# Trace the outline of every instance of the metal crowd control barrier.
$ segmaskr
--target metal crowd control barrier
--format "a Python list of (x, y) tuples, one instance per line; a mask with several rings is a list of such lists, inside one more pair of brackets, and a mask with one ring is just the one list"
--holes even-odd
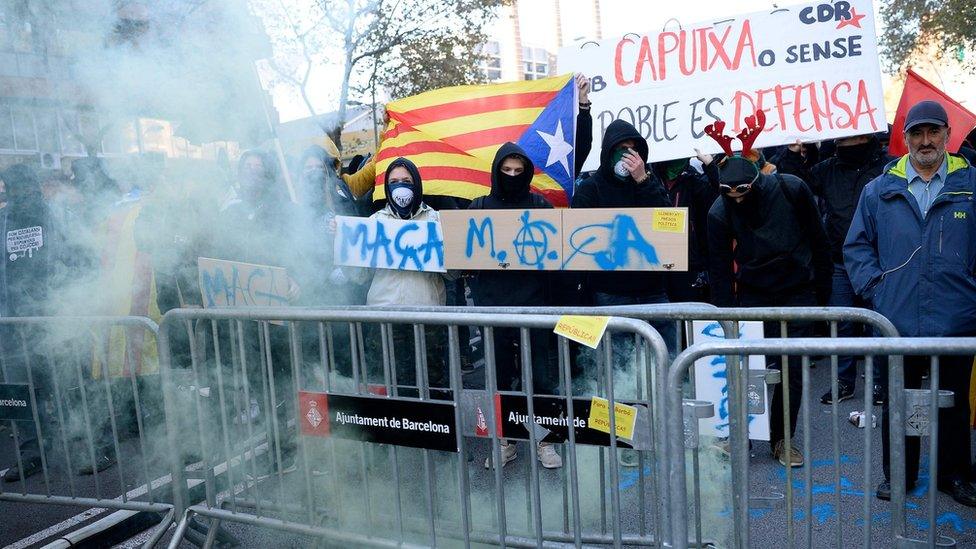
[[(456, 311), (496, 314), (595, 315), (626, 317), (652, 322), (673, 321), (675, 325), (673, 341), (667, 341), (672, 352), (682, 349), (682, 331), (690, 328), (690, 322), (697, 320), (719, 321), (727, 339), (736, 339), (740, 336), (738, 322), (745, 321), (775, 322), (779, 324), (779, 337), (786, 339), (790, 322), (828, 322), (831, 338), (837, 338), (838, 322), (852, 322), (867, 326), (881, 336), (898, 337), (898, 331), (887, 318), (871, 310), (846, 307), (759, 307), (719, 308), (703, 303), (668, 303), (631, 306), (587, 307), (406, 307), (388, 310), (411, 311), (421, 313)], [(732, 544), (738, 547), (748, 547), (748, 532), (740, 526), (748, 524), (749, 500), (748, 479), (738, 476), (748, 464), (748, 427), (734, 412), (737, 406), (747, 407), (744, 392), (741, 400), (730, 399), (730, 431), (737, 434), (732, 437), (731, 445), (742, 444), (732, 455), (736, 463), (732, 468)], [(903, 419), (904, 396), (901, 357), (892, 357), (889, 364), (892, 427), (891, 436), (903, 438), (905, 427)], [(838, 436), (840, 425), (837, 403), (838, 385), (838, 355), (831, 355), (832, 424), (834, 473), (836, 481), (835, 500), (840, 508), (840, 460)], [(904, 537), (906, 525), (904, 510), (905, 492), (904, 483), (892, 482), (892, 502), (895, 507), (891, 523), (897, 536)], [(700, 510), (698, 440), (692, 440), (694, 450), (694, 509)], [(661, 391), (654, 400), (656, 418), (667, 418), (665, 382), (652, 385)], [(793, 473), (789, 468), (786, 472), (785, 498), (788, 515), (792, 513)], [(702, 514), (696, 511), (694, 540), (697, 546), (703, 546)], [(667, 460), (655, 460), (655, 474), (662, 479), (670, 473)], [(904, 471), (904, 454), (892, 455), (892, 472)], [(780, 383), (776, 372), (768, 372), (766, 383)], [(667, 439), (665, 420), (657, 426), (661, 439)], [(696, 400), (688, 400), (688, 413), (694, 416)], [(729, 369), (738, 369), (737, 357), (730, 357)], [(669, 530), (664, 528), (664, 542), (672, 541)], [(789, 429), (789, 417), (784, 421)], [(792, 532), (791, 522), (786, 529)], [(348, 307), (355, 311), (361, 307)]]
[[(676, 358), (668, 375), (668, 421), (671, 511), (672, 527), (676, 547), (686, 547), (688, 520), (686, 465), (683, 444), (688, 429), (697, 429), (697, 425), (682, 416), (683, 403), (682, 391), (686, 375), (697, 359), (708, 356), (725, 355), (737, 357), (777, 354), (802, 357), (803, 400), (802, 415), (804, 446), (811, 449), (810, 399), (810, 356), (827, 355), (852, 355), (865, 357), (866, 382), (864, 401), (866, 418), (872, 417), (872, 400), (869, 387), (873, 374), (873, 361), (876, 356), (889, 356), (891, 374), (891, 452), (892, 512), (904, 514), (905, 455), (904, 438), (905, 427), (901, 413), (904, 408), (905, 392), (900, 378), (901, 356), (930, 356), (930, 384), (927, 407), (915, 408), (923, 416), (918, 436), (929, 434), (930, 478), (938, 478), (938, 409), (947, 405), (953, 396), (939, 389), (939, 355), (976, 355), (976, 338), (842, 338), (828, 339), (796, 338), (792, 339), (733, 340), (697, 344), (684, 351)], [(894, 547), (936, 546), (936, 484), (931, 482), (928, 488), (926, 540), (917, 540), (905, 536), (904, 518), (900, 524), (893, 522), (892, 539), (881, 542)], [(805, 547), (814, 547), (812, 510), (813, 492), (811, 463), (804, 463), (803, 493), (805, 510), (804, 531)], [(732, 437), (733, 468), (738, 469), (737, 479), (747, 479), (749, 474), (748, 435), (733, 428)], [(863, 547), (872, 547), (872, 523), (875, 517), (870, 510), (875, 492), (867, 486), (862, 497)], [(872, 421), (865, 423), (864, 444), (864, 474), (866, 483), (872, 482)], [(741, 367), (735, 366), (733, 376), (738, 382), (730, 384), (731, 400), (742, 402), (745, 398)], [(749, 547), (749, 524), (748, 520), (741, 524), (736, 539), (736, 547)], [(839, 521), (834, 530), (834, 539), (826, 543), (839, 547), (849, 546)], [(740, 405), (731, 412), (739, 416), (740, 425), (745, 423), (746, 406)], [(787, 530), (787, 547), (794, 547), (793, 530)], [(939, 546), (954, 545), (954, 541), (941, 536)], [(897, 490), (901, 490), (902, 502), (895, 502)], [(835, 401), (836, 397), (836, 366), (833, 372)], [(792, 524), (791, 512), (786, 520)]]
[[(663, 525), (669, 523), (665, 502), (652, 477), (648, 493), (640, 475), (639, 505), (623, 505), (618, 453), (633, 447), (641, 464), (650, 455), (658, 462), (664, 456), (650, 399), (615, 396), (611, 335), (627, 334), (636, 339), (641, 394), (658, 395), (651, 383), (664, 380), (668, 349), (659, 334), (644, 322), (611, 317), (599, 351), (603, 357), (596, 391), (606, 400), (574, 398), (567, 339), (555, 342), (559, 380), (552, 394), (537, 391), (535, 359), (549, 344), (535, 342), (536, 333), (550, 338), (558, 316), (433, 311), (257, 309), (173, 310), (161, 322), (160, 341), (176, 512), (183, 514), (170, 546), (175, 548), (185, 536), (206, 547), (227, 534), (218, 527), (221, 521), (245, 523), (343, 542), (388, 546), (434, 546), (442, 539), (528, 547), (552, 542), (624, 545), (660, 545)], [(481, 391), (464, 388), (460, 368), (459, 326), (479, 326), (485, 334), (486, 387)], [(190, 368), (179, 373), (174, 366), (172, 340), (178, 328), (198, 336), (197, 321), (208, 331), (206, 338), (190, 337)], [(499, 386), (499, 366), (516, 347), (494, 342), (517, 340), (521, 370), (521, 388)], [(543, 470), (533, 454), (543, 438), (561, 447), (566, 466), (558, 471)], [(510, 456), (500, 439), (528, 440), (527, 472), (501, 467)], [(200, 450), (206, 467), (189, 475), (177, 457), (186, 445)], [(185, 491), (186, 482), (196, 475), (206, 484), (206, 501), (193, 505)], [(525, 487), (525, 500), (514, 507), (527, 518), (524, 530), (517, 528), (507, 510), (521, 494), (511, 486)], [(602, 472), (608, 447), (610, 476), (597, 488), (589, 468), (597, 461)], [(191, 402), (178, 402), (177, 375), (189, 378)], [(447, 350), (433, 349), (427, 333), (446, 332)], [(490, 439), (489, 474), (480, 467), (487, 444), (476, 439)], [(338, 374), (347, 356), (351, 367), (348, 377)], [(413, 358), (402, 368), (403, 346)], [(209, 521), (205, 528), (195, 523), (196, 515)], [(608, 491), (610, 513), (602, 503)], [(597, 498), (601, 508), (590, 513)], [(429, 383), (440, 372), (441, 382)]]
[[(153, 440), (162, 440), (163, 421), (153, 394), (157, 325), (145, 317), (9, 317), (0, 319), (0, 409), (9, 423), (18, 475), (11, 483), (0, 480), (0, 501), (28, 504), (63, 505), (158, 513), (166, 516), (155, 533), (157, 538), (172, 524), (174, 516), (165, 477), (168, 463), (153, 459)], [(27, 477), (24, 470), (37, 469)]]

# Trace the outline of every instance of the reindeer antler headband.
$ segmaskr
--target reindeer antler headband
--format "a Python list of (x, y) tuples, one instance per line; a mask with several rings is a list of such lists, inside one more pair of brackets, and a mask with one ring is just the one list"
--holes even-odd
[[(743, 145), (742, 156), (753, 160), (759, 159), (759, 153), (751, 148), (766, 124), (765, 114), (763, 110), (757, 110), (754, 115), (745, 117), (745, 126), (736, 136)], [(705, 133), (719, 144), (728, 157), (733, 156), (732, 143), (734, 138), (724, 134), (726, 123), (720, 119), (704, 128)]]

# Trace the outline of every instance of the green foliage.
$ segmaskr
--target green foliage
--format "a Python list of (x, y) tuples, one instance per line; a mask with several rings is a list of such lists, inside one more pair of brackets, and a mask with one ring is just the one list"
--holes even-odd
[(923, 57), (951, 57), (964, 65), (968, 70), (976, 72), (976, 57), (960, 55), (960, 51), (976, 51), (976, 11), (971, 0), (886, 0), (880, 10), (885, 29), (881, 41), (882, 52), (890, 68), (898, 70)]

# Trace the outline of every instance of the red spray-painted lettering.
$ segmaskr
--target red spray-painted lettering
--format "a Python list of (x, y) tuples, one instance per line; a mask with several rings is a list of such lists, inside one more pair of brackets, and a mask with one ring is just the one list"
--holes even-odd
[[(724, 30), (718, 31), (713, 27), (663, 32), (657, 35), (656, 45), (650, 36), (643, 36), (638, 43), (631, 38), (624, 37), (616, 46), (614, 65), (617, 85), (624, 86), (640, 83), (648, 72), (651, 80), (664, 81), (676, 66), (684, 76), (720, 69), (734, 72), (742, 66), (744, 57), (747, 65), (758, 66), (756, 50), (749, 20), (744, 20), (741, 24), (725, 26)], [(637, 56), (633, 57), (634, 48), (639, 46)]]
[(768, 120), (765, 131), (789, 131), (798, 132), (821, 131), (825, 129), (867, 129), (868, 124), (872, 132), (879, 131), (875, 118), (876, 107), (872, 105), (865, 80), (853, 82), (844, 81), (833, 83), (821, 80), (802, 84), (788, 85), (779, 85), (769, 88), (750, 91), (737, 91), (732, 98), (735, 126), (733, 131), (739, 132), (742, 118), (758, 110), (766, 111)]

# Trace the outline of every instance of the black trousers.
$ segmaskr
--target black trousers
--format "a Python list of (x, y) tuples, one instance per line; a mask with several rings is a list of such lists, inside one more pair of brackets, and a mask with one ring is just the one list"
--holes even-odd
[[(938, 482), (943, 483), (952, 480), (965, 480), (969, 478), (971, 465), (971, 436), (969, 393), (973, 356), (940, 356), (939, 389), (954, 391), (954, 406), (939, 411), (938, 442)], [(905, 356), (904, 361), (904, 388), (921, 388), (923, 375), (929, 370), (930, 356)], [(905, 437), (906, 484), (910, 486), (917, 481), (921, 448), (921, 437)], [(890, 480), (890, 446), (889, 441), (890, 421), (889, 399), (886, 397), (882, 410), (882, 435), (883, 469), (886, 480)], [(886, 380), (887, 361), (880, 361), (883, 365)], [(912, 410), (906, 409), (906, 419)]]
[[(801, 356), (788, 357), (788, 379), (774, 386), (770, 412), (770, 420), (771, 446), (784, 439), (785, 428), (783, 414), (783, 385), (787, 383), (790, 399), (789, 414), (790, 424), (789, 435), (791, 439), (795, 432), (802, 395), (802, 367)], [(816, 306), (816, 298), (813, 289), (809, 288), (781, 294), (774, 293), (762, 294), (747, 292), (740, 293), (739, 300), (741, 307), (785, 307)], [(812, 322), (788, 322), (787, 327), (787, 337), (792, 338), (814, 337), (815, 327)], [(764, 335), (767, 339), (780, 337), (780, 323), (776, 321), (764, 322)], [(766, 367), (770, 369), (783, 370), (781, 355), (766, 355)]]

